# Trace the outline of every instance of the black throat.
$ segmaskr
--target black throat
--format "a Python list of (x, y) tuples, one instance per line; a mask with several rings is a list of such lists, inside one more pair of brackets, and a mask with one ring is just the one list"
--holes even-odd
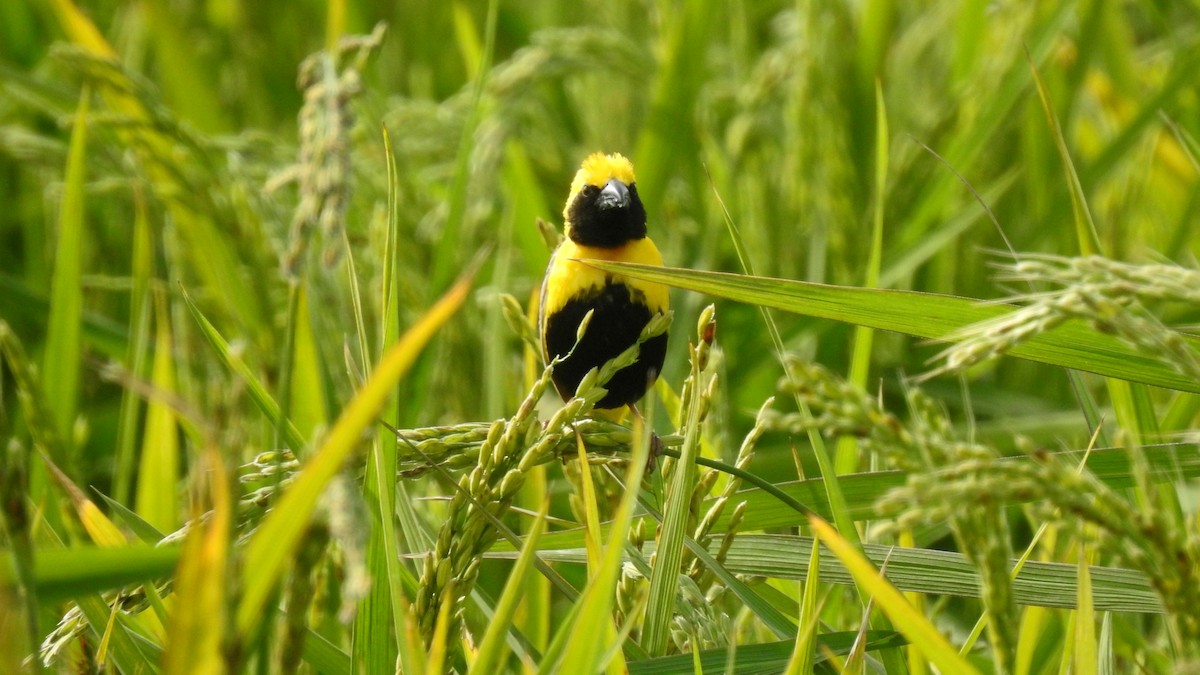
[(569, 230), (570, 238), (577, 244), (605, 248), (614, 248), (622, 246), (630, 241), (646, 238), (646, 213), (635, 186), (631, 184), (628, 188), (630, 195), (629, 206), (621, 208), (600, 209), (596, 202), (601, 189), (591, 185), (586, 185), (571, 203), (567, 214), (570, 225)]

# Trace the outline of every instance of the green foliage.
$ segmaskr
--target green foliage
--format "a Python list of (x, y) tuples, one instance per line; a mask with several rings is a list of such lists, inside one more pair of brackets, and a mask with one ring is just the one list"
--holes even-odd
[[(1011, 673), (1186, 670), (1200, 661), (1200, 542), (1193, 494), (1199, 473), (1200, 353), (1196, 339), (1200, 197), (1200, 21), (1181, 3), (1030, 2), (664, 3), (146, 3), (0, 2), (0, 523), (0, 668), (64, 671), (86, 662), (128, 672), (520, 671), (741, 672), (962, 669)], [(596, 149), (628, 154), (668, 269), (607, 268), (674, 286), (671, 348), (644, 427), (586, 415), (616, 363), (596, 371), (567, 406), (550, 399), (528, 316), (549, 252), (538, 219), (556, 223), (574, 166)], [(660, 449), (655, 468), (630, 456)]]

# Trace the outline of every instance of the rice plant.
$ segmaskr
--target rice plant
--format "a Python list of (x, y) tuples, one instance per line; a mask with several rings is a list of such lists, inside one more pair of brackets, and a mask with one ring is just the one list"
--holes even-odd
[[(997, 672), (1188, 672), (1200, 665), (1200, 543), (1195, 495), (1200, 466), (1197, 247), (1200, 23), (1187, 6), (1128, 3), (432, 3), (144, 3), (17, 0), (0, 5), (0, 495), (0, 672)], [(591, 415), (611, 373), (638, 358), (638, 346), (592, 372), (566, 405), (554, 395), (537, 340), (536, 298), (575, 166), (599, 149), (629, 155), (666, 269), (595, 262), (605, 272), (671, 285), (673, 314), (647, 328), (643, 341), (672, 327), (664, 373), (635, 418)]]

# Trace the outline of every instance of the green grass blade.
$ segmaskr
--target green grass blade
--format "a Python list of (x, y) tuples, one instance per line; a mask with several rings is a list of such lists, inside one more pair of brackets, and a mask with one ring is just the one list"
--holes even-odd
[[(35, 566), (34, 586), (41, 600), (51, 602), (112, 590), (132, 584), (167, 578), (178, 564), (181, 552), (178, 546), (127, 545), (118, 547), (98, 546), (75, 546), (64, 549), (41, 549), (34, 552)], [(3, 552), (0, 556), (0, 584), (11, 585), (16, 582), (10, 552)]]
[[(794, 643), (787, 641), (739, 645), (736, 652), (736, 664), (732, 673), (761, 674), (781, 672), (786, 665)], [(638, 661), (630, 661), (629, 666), (629, 675), (676, 675), (693, 673), (693, 654), (681, 654)], [(816, 643), (817, 649), (813, 659), (813, 665), (828, 662), (828, 655), (843, 655), (849, 652), (858, 637), (858, 632), (836, 632), (818, 636)], [(699, 652), (698, 658), (704, 673), (720, 673), (725, 671), (729, 649), (723, 648)], [(884, 631), (868, 631), (866, 648), (871, 651), (904, 646), (905, 641), (900, 634)]]
[[(848, 475), (842, 478), (850, 515), (856, 520), (867, 520), (877, 516), (873, 505), (890, 490), (904, 485), (905, 473), (898, 471), (878, 471)], [(1171, 444), (1142, 447), (1149, 482), (1159, 484), (1200, 477), (1200, 457), (1186, 453), (1184, 446)], [(747, 501), (747, 511), (740, 528), (755, 530), (800, 526), (804, 516), (773, 496), (755, 487), (738, 492), (737, 499)], [(1136, 486), (1136, 471), (1125, 448), (1107, 448), (1092, 452), (1087, 463), (1088, 472), (1113, 489), (1124, 489)], [(831, 512), (819, 478), (805, 481), (795, 481), (776, 485), (785, 493), (824, 517)], [(1078, 463), (1084, 451), (1071, 451), (1051, 455), (1067, 463)], [(716, 532), (726, 531), (729, 522), (728, 516), (724, 514), (713, 524)], [(557, 545), (567, 541), (565, 533), (554, 533), (545, 540)], [(1014, 462), (1036, 462), (1032, 458), (1020, 456), (1004, 460)]]
[[(887, 561), (888, 580), (902, 590), (932, 594), (971, 597), (978, 597), (978, 573), (962, 554), (926, 549), (908, 549), (884, 545), (866, 544), (864, 548), (869, 559), (878, 566)], [(727, 556), (726, 567), (735, 574), (758, 574), (769, 577), (803, 579), (806, 575), (811, 542), (808, 538), (747, 534), (738, 537)], [(1013, 582), (1014, 600), (1023, 605), (1071, 608), (1077, 605), (1076, 565), (1028, 560)], [(1112, 567), (1091, 567), (1091, 573), (1095, 605), (1098, 610), (1149, 613), (1161, 613), (1161, 603), (1144, 574), (1136, 571)], [(846, 569), (822, 557), (821, 577), (824, 581), (838, 584), (851, 583)]]
[(307, 438), (316, 429), (328, 423), (328, 412), (322, 373), (319, 340), (314, 330), (310, 288), (307, 283), (301, 282), (292, 289), (296, 296), (294, 303), (289, 302), (289, 308), (295, 307), (295, 317), (289, 316), (289, 328), (291, 332), (290, 375), (280, 388), (280, 399), (288, 401), (287, 417)]
[[(570, 639), (563, 650), (558, 672), (594, 673), (608, 669), (602, 658), (611, 646), (605, 638), (615, 634), (612, 623), (612, 607), (615, 601), (615, 587), (621, 571), (623, 556), (639, 492), (636, 488), (625, 491), (618, 506), (599, 568), (595, 571), (575, 607), (574, 621), (563, 623), (559, 635), (589, 636), (585, 639)], [(648, 432), (635, 446), (624, 477), (626, 486), (641, 485), (649, 452)], [(548, 660), (543, 662), (542, 667), (553, 664)], [(674, 570), (680, 569), (677, 561)]]
[(203, 314), (185, 289), (181, 289), (181, 293), (190, 312), (201, 330), (202, 334), (217, 353), (224, 365), (243, 380), (251, 399), (269, 420), (278, 428), (283, 429), (283, 440), (290, 450), (298, 456), (302, 455), (305, 443), (299, 432), (290, 420), (285, 420), (278, 404), (251, 369), (231, 348), (229, 344)]
[[(871, 240), (864, 283), (864, 288), (878, 287), (882, 261), (884, 218), (884, 204), (888, 163), (889, 138), (886, 111), (881, 84), (877, 79), (875, 83), (876, 112), (875, 166), (872, 199), (873, 212)], [(855, 327), (853, 349), (851, 354), (848, 381), (862, 389), (866, 389), (871, 359), (874, 329), (860, 325)], [(837, 441), (834, 465), (838, 474), (852, 473), (858, 466), (857, 441), (847, 435)]]
[(820, 588), (820, 567), (819, 546), (812, 546), (807, 574), (803, 582), (803, 590), (800, 601), (800, 609), (799, 626), (795, 643), (786, 671), (788, 675), (796, 675), (810, 670), (814, 664), (814, 657), (819, 636), (820, 619), (818, 601), (818, 595)]
[(533, 562), (537, 554), (537, 542), (545, 528), (549, 505), (547, 500), (531, 525), (525, 540), (525, 544), (509, 577), (499, 601), (496, 606), (495, 612), (480, 643), (472, 669), (481, 673), (500, 672), (500, 668), (507, 653), (507, 646), (505, 640), (509, 627), (513, 625), (517, 608), (534, 569)]
[[(133, 226), (132, 281), (130, 300), (129, 338), (124, 358), (132, 376), (139, 378), (145, 377), (145, 365), (150, 352), (150, 281), (154, 267), (153, 237), (145, 202), (140, 196), (135, 196), (135, 209)], [(136, 449), (141, 398), (127, 387), (122, 394), (120, 419), (117, 437), (117, 448), (114, 460), (114, 480), (113, 495), (116, 501), (123, 503), (130, 500), (135, 479)]]
[[(662, 268), (594, 260), (588, 263), (598, 268), (731, 300), (860, 325), (941, 341), (970, 325), (995, 319), (1012, 311), (1012, 306), (938, 294), (882, 289), (869, 289), (675, 268)], [(1079, 322), (1070, 321), (1012, 348), (1007, 354), (1033, 361), (1181, 391), (1200, 392), (1200, 383), (1184, 376), (1163, 362), (1135, 351), (1115, 338), (1098, 332)], [(1200, 339), (1184, 337), (1195, 349), (1200, 349)]]
[(650, 577), (649, 599), (643, 623), (642, 646), (652, 657), (665, 654), (673, 617), (689, 511), (689, 503), (694, 486), (696, 471), (695, 459), (699, 451), (700, 432), (699, 373), (696, 358), (693, 356), (691, 376), (695, 392), (688, 408), (684, 443), (679, 460), (675, 462), (663, 515), (661, 534), (658, 540), (658, 553)]
[(318, 672), (328, 675), (349, 675), (354, 672), (351, 657), (319, 633), (309, 630), (305, 636), (303, 646), (303, 659)]
[[(399, 555), (432, 545), (432, 539), (405, 482), (393, 480), (396, 462), (396, 438), (386, 426), (381, 426), (373, 445), (368, 467), (368, 491), (373, 493), (381, 527), (372, 532), (367, 554), (376, 579), (384, 578), (390, 609), (390, 625), (399, 654), (399, 665), (407, 672), (418, 672), (423, 669), (424, 659), (423, 645), (415, 630), (404, 588), (416, 588), (417, 584), (414, 573), (404, 566)], [(400, 266), (399, 253), (403, 235), (399, 217), (400, 204), (397, 162), (390, 134), (384, 127), (382, 136), (387, 172), (387, 226), (381, 261), (383, 276), (379, 290), (381, 318), (378, 335), (380, 353), (397, 340), (402, 327), (401, 285), (404, 270)], [(380, 422), (395, 427), (400, 423), (400, 408), (399, 404), (386, 406), (380, 415)], [(379, 605), (382, 590), (373, 586), (370, 601)], [(378, 636), (379, 626), (372, 628)]]
[(1073, 617), (1075, 630), (1073, 637), (1074, 646), (1073, 665), (1074, 672), (1087, 673), (1097, 672), (1097, 664), (1098, 644), (1095, 629), (1096, 619), (1093, 600), (1093, 592), (1089, 561), (1089, 546), (1081, 544), (1078, 552), (1077, 579), (1077, 607)]
[(1077, 237), (1082, 255), (1098, 255), (1102, 250), (1098, 233), (1078, 174), (1071, 159), (1061, 127), (1055, 114), (1045, 86), (1035, 66), (1030, 62), (1030, 69), (1043, 110), (1062, 163), (1069, 189)]
[(135, 512), (113, 498), (103, 494), (93, 488), (93, 490), (103, 501), (115, 518), (124, 524), (127, 529), (141, 542), (153, 544), (159, 542), (164, 536), (163, 532), (143, 519)]
[[(904, 484), (907, 475), (899, 471), (878, 471), (843, 476), (841, 480), (844, 487), (849, 515), (856, 520), (868, 520), (878, 516), (873, 505), (888, 492)], [(735, 500), (747, 502), (746, 513), (738, 528), (750, 531), (797, 527), (803, 524), (806, 516), (769, 493), (757, 488), (747, 488), (736, 493)], [(1152, 483), (1168, 483), (1200, 477), (1200, 456), (1186, 453), (1187, 446), (1183, 444), (1165, 444), (1142, 447), (1147, 480)], [(1124, 489), (1136, 486), (1135, 471), (1126, 448), (1107, 448), (1091, 451), (1086, 466), (1093, 476), (1113, 489)], [(808, 507), (823, 517), (829, 517), (830, 509), (822, 480), (818, 478), (777, 484), (778, 488), (794, 500)], [(543, 547), (548, 548), (569, 548), (583, 545), (582, 531), (576, 528), (543, 535)], [(1068, 451), (1051, 455), (1055, 460), (1078, 465), (1085, 451)], [(713, 532), (726, 532), (729, 526), (729, 513), (724, 513), (713, 523)], [(493, 549), (499, 551), (511, 551), (514, 547), (501, 540)], [(1017, 456), (1005, 461), (1020, 462), (1037, 461), (1029, 457)]]
[[(964, 554), (921, 548), (914, 549), (875, 544), (864, 544), (865, 555), (875, 565), (887, 564), (888, 580), (902, 591), (960, 597), (979, 597), (979, 573)], [(722, 567), (732, 575), (745, 575), (802, 581), (807, 575), (813, 539), (804, 536), (745, 533), (738, 536), (730, 548)], [(1153, 614), (1163, 613), (1162, 603), (1145, 575), (1135, 570), (1094, 566), (1090, 570), (1096, 611), (1130, 612)], [(1077, 570), (1074, 564), (1027, 561), (1013, 581), (1013, 595), (1017, 604), (1071, 609), (1077, 605)], [(838, 560), (823, 555), (820, 560), (820, 576), (823, 582), (841, 585), (853, 584), (853, 578)], [(583, 564), (584, 557), (580, 549), (548, 549), (544, 534), (541, 555), (547, 561)], [(513, 558), (516, 552), (489, 554), (493, 557)], [(645, 555), (652, 553), (655, 547), (647, 543)]]
[[(136, 510), (139, 516), (161, 531), (172, 531), (178, 524), (177, 484), (179, 477), (179, 437), (175, 414), (169, 403), (155, 397), (148, 401), (138, 471), (138, 484), (136, 492)], [(172, 335), (165, 296), (156, 293), (155, 312), (156, 320), (154, 353), (152, 358), (151, 381), (155, 392), (170, 395), (176, 391), (176, 379)]]
[(52, 297), (42, 369), (42, 381), (55, 429), (69, 456), (54, 458), (68, 466), (74, 466), (74, 426), (78, 404), (81, 357), (82, 273), (82, 250), (85, 237), (84, 222), (85, 185), (87, 166), (87, 131), (91, 92), (86, 86), (81, 93), (73, 125), (59, 216), (54, 256), (55, 260), (52, 283)]
[(860, 552), (823, 521), (812, 517), (810, 524), (821, 540), (842, 562), (854, 577), (856, 585), (866, 591), (889, 617), (900, 632), (909, 640), (911, 647), (920, 651), (943, 672), (966, 674), (979, 672), (955, 650), (937, 628), (924, 616), (916, 612), (896, 589)]
[[(352, 638), (352, 658), (369, 672), (384, 672), (395, 667), (400, 636), (395, 593), (399, 591), (397, 549), (394, 526), (395, 482), (391, 477), (395, 475), (395, 441), (382, 428), (377, 430), (368, 455), (364, 495), (368, 508), (379, 516), (368, 538), (366, 563), (370, 577), (381, 582), (372, 584), (359, 606)], [(370, 343), (372, 335), (367, 329), (358, 269), (347, 233), (343, 228), (342, 234), (347, 276), (354, 321), (359, 363), (367, 364), (372, 361)], [(385, 270), (384, 283), (390, 282), (394, 273), (387, 258), (391, 246), (389, 229), (389, 241), (385, 243), (383, 266)], [(395, 425), (395, 409), (386, 405), (381, 411), (381, 421)], [(380, 294), (386, 309), (390, 289), (385, 285)], [(387, 348), (385, 344), (380, 346), (380, 354)]]

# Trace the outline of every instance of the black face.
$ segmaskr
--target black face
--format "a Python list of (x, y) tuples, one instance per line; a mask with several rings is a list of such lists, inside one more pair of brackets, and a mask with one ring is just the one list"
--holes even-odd
[(576, 244), (608, 248), (619, 247), (630, 241), (644, 238), (646, 234), (646, 212), (634, 185), (625, 186), (614, 179), (603, 187), (586, 185), (573, 201), (568, 211), (571, 238)]

